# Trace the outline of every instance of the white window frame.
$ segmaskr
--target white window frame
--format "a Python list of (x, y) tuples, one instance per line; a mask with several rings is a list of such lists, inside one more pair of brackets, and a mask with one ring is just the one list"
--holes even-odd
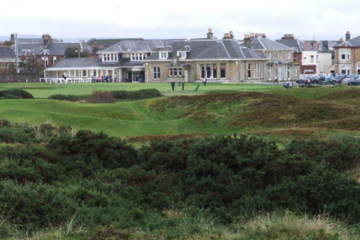
[(146, 58), (146, 53), (142, 52), (133, 52), (131, 53), (130, 54), (130, 61), (144, 61)]
[(169, 70), (169, 77), (183, 77), (183, 72), (184, 74), (183, 68), (179, 67), (171, 67)]
[(181, 59), (186, 59), (187, 57), (187, 52), (185, 51), (177, 51), (177, 57), (179, 57)]
[(166, 51), (160, 51), (159, 54), (159, 59), (168, 59), (169, 55), (170, 54)]

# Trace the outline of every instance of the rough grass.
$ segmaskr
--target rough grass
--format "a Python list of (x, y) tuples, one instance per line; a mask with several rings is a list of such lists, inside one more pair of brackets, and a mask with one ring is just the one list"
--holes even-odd
[[(6, 240), (103, 240), (156, 240), (163, 239), (186, 240), (270, 240), (356, 240), (360, 239), (359, 233), (356, 233), (340, 223), (324, 217), (313, 218), (306, 216), (299, 216), (289, 212), (281, 214), (274, 214), (263, 216), (259, 216), (254, 219), (240, 223), (224, 226), (214, 224), (210, 219), (190, 219), (185, 215), (180, 212), (176, 212), (164, 213), (164, 216), (175, 219), (183, 219), (183, 221), (173, 229), (161, 229), (161, 226), (157, 229), (146, 231), (135, 229), (120, 230), (113, 226), (109, 226), (98, 229), (86, 230), (77, 228), (67, 232), (66, 227), (57, 230), (40, 232), (32, 236), (26, 237), (7, 238)], [(165, 234), (166, 230), (170, 231)]]
[(233, 239), (236, 240), (295, 240), (351, 240), (359, 239), (358, 236), (351, 236), (346, 228), (340, 224), (323, 217), (314, 218), (310, 218), (306, 216), (301, 217), (290, 213), (286, 213), (283, 215), (279, 215), (261, 216), (247, 223), (243, 226), (239, 226), (240, 232), (236, 234)]
[(99, 132), (101, 131), (113, 136), (124, 137), (132, 137), (140, 142), (160, 138), (173, 138), (204, 135), (244, 133), (249, 133), (286, 139), (303, 138), (323, 139), (343, 132), (356, 135), (360, 135), (360, 88), (340, 87), (329, 87), (305, 89), (284, 89), (278, 86), (247, 84), (210, 84), (198, 94), (192, 91), (193, 84), (188, 84), (189, 90), (184, 92), (178, 91), (174, 93), (168, 92), (170, 88), (167, 84), (107, 84), (79, 85), (15, 84), (0, 84), (0, 89), (14, 88), (14, 85), (27, 90), (39, 98), (56, 93), (82, 95), (95, 90), (137, 90), (145, 88), (155, 88), (172, 97), (166, 97), (136, 101), (126, 101), (113, 104), (90, 104), (75, 102), (67, 102), (45, 99), (21, 100), (0, 100), (0, 117), (15, 122), (26, 122), (36, 125), (43, 123), (70, 126), (76, 130), (87, 129)]

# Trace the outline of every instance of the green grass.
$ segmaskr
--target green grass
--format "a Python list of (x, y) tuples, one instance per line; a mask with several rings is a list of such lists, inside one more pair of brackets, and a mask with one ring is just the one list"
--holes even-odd
[(187, 83), (185, 86), (185, 91), (182, 91), (180, 87), (176, 85), (176, 91), (172, 93), (170, 83), (150, 83), (146, 84), (136, 83), (107, 83), (85, 84), (71, 84), (66, 85), (38, 83), (0, 83), (0, 90), (15, 88), (19, 88), (29, 91), (35, 98), (46, 98), (52, 95), (58, 94), (73, 95), (88, 95), (95, 91), (108, 91), (121, 90), (134, 91), (144, 89), (156, 88), (166, 96), (181, 95), (194, 95), (212, 91), (261, 91), (259, 92), (269, 91), (273, 89), (282, 89), (282, 86), (249, 84), (209, 84), (205, 87), (201, 86), (198, 93), (195, 90), (197, 83)]
[[(199, 94), (194, 91), (196, 84), (187, 84), (184, 92), (177, 86), (177, 91), (171, 92), (169, 84), (163, 83), (137, 84), (119, 83), (115, 84), (53, 85), (41, 83), (1, 83), (0, 89), (22, 88), (28, 91), (38, 99), (30, 100), (0, 100), (0, 118), (16, 122), (25, 122), (35, 125), (46, 123), (69, 126), (76, 130), (85, 129), (106, 133), (113, 136), (124, 137), (129, 137), (149, 135), (181, 135), (250, 133), (281, 138), (325, 138), (341, 133), (360, 135), (360, 116), (357, 111), (360, 98), (356, 99), (359, 88), (341, 87), (323, 87), (304, 89), (285, 89), (281, 86), (249, 84), (209, 84), (205, 87), (201, 86)], [(126, 101), (113, 104), (90, 104), (51, 100), (46, 98), (55, 94), (87, 95), (97, 90), (136, 90), (154, 88), (159, 90), (166, 96), (172, 96), (176, 98), (163, 98), (134, 101)], [(231, 96), (241, 92), (267, 93), (267, 95), (253, 95), (235, 96), (235, 100), (231, 100)], [(204, 93), (212, 93), (203, 99)], [(351, 98), (347, 97), (347, 92), (351, 92)], [(193, 96), (188, 99), (185, 95)]]

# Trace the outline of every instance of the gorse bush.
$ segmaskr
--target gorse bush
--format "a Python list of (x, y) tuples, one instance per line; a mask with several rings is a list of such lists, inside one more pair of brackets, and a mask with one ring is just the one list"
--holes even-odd
[(5, 143), (9, 144), (20, 143), (25, 144), (32, 143), (47, 142), (51, 139), (56, 137), (67, 136), (72, 135), (72, 129), (68, 127), (56, 127), (49, 124), (43, 124), (39, 126), (31, 126), (27, 124), (17, 123), (13, 124), (6, 120), (0, 120), (0, 143)]
[(48, 98), (50, 99), (66, 101), (71, 101), (73, 102), (83, 100), (86, 98), (82, 96), (71, 95), (55, 94), (57, 95), (52, 95)]
[[(103, 226), (114, 224), (121, 229), (134, 227), (155, 229), (171, 222), (165, 223), (162, 214), (169, 209), (204, 209), (219, 222), (230, 223), (239, 218), (255, 216), (260, 213), (279, 211), (288, 209), (296, 213), (315, 215), (324, 214), (352, 223), (359, 223), (360, 215), (360, 185), (344, 173), (358, 163), (359, 139), (335, 139), (322, 142), (298, 141), (281, 148), (274, 142), (251, 136), (222, 136), (172, 141), (166, 140), (153, 142), (148, 145), (135, 148), (124, 141), (104, 134), (81, 131), (74, 135), (68, 134), (56, 134), (50, 135), (39, 145), (31, 142), (26, 146), (8, 146), (0, 149), (0, 204), (8, 215), (9, 223), (32, 229), (50, 226), (56, 226), (66, 222), (75, 215), (78, 223), (85, 226)], [(52, 127), (46, 126), (44, 131), (51, 132)], [(160, 220), (148, 219), (159, 215)]]
[(59, 100), (66, 101), (78, 101), (85, 100), (90, 103), (113, 103), (119, 100), (138, 100), (152, 98), (161, 97), (162, 95), (159, 90), (155, 89), (144, 89), (137, 91), (127, 91), (123, 90), (115, 91), (97, 91), (93, 92), (90, 96), (84, 96), (68, 95), (58, 94), (50, 96), (49, 99)]
[(116, 102), (116, 98), (114, 96), (112, 92), (106, 91), (96, 91), (92, 93), (92, 95), (87, 98), (86, 101), (90, 103), (112, 103)]
[(135, 100), (151, 98), (161, 97), (162, 95), (160, 91), (156, 89), (142, 89), (144, 90), (134, 91), (112, 91), (113, 94), (116, 99), (121, 100)]
[(0, 99), (31, 99), (34, 97), (31, 94), (24, 90), (20, 89), (8, 89), (10, 90), (6, 90), (0, 91)]

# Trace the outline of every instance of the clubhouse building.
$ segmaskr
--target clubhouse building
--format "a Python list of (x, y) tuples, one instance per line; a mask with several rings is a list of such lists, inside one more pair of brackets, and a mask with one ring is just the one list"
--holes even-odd
[[(206, 38), (198, 39), (169, 39), (145, 40), (141, 39), (125, 40), (121, 41), (98, 52), (96, 57), (88, 58), (67, 58), (59, 60), (56, 64), (45, 69), (43, 81), (52, 82), (162, 82), (180, 81), (187, 82), (203, 81), (204, 80), (211, 82), (235, 82), (258, 81), (266, 81), (274, 78), (267, 76), (269, 72), (269, 63), (270, 59), (264, 51), (260, 51), (247, 45), (240, 41), (234, 39), (232, 33), (225, 34), (223, 39), (215, 39), (210, 28)], [(291, 73), (282, 78), (278, 78), (278, 80), (290, 80)], [(286, 69), (287, 72), (291, 72), (291, 69)]]

